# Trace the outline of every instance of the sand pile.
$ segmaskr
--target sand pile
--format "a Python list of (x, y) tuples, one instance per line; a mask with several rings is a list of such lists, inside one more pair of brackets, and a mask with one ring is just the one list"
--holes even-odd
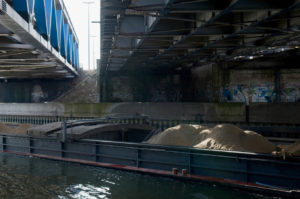
[(293, 144), (289, 146), (285, 149), (290, 156), (300, 156), (300, 140), (299, 140)]
[(204, 149), (224, 150), (235, 151), (249, 152), (260, 153), (271, 153), (276, 150), (276, 146), (270, 142), (265, 138), (259, 134), (255, 132), (249, 131), (245, 131), (233, 125), (227, 124), (221, 124), (223, 125), (218, 125), (211, 129), (207, 129), (199, 133), (206, 139), (201, 140), (197, 145), (193, 147)]
[(218, 125), (213, 128), (209, 128), (205, 126), (193, 125), (181, 125), (170, 128), (150, 138), (146, 143), (153, 144), (167, 145), (184, 146), (205, 149), (223, 150), (232, 151), (254, 152), (257, 153), (271, 153), (276, 150), (276, 146), (274, 145), (265, 138), (259, 134), (251, 131), (245, 131), (233, 125), (227, 124), (221, 124), (223, 125)]
[(287, 157), (295, 157), (300, 156), (300, 140), (296, 141), (294, 144), (288, 145), (278, 145), (278, 146), (280, 149), (280, 151), (274, 151), (273, 154), (274, 155), (281, 157), (283, 157), (285, 159)]
[(10, 131), (11, 129), (11, 128), (2, 123), (0, 123), (0, 132), (2, 133), (6, 133)]
[(8, 126), (2, 123), (0, 123), (0, 133), (5, 133), (20, 134), (27, 134), (27, 131), (28, 129), (34, 127), (30, 124), (21, 124), (15, 128), (11, 127)]
[(160, 133), (153, 136), (147, 141), (144, 143), (152, 144), (167, 145), (180, 146), (184, 146), (191, 147), (198, 143), (200, 132), (208, 127), (204, 126), (198, 125), (189, 125), (183, 124), (167, 129)]
[(34, 127), (30, 124), (21, 124), (16, 128), (12, 129), (12, 133), (23, 134), (27, 134), (27, 131), (28, 129)]

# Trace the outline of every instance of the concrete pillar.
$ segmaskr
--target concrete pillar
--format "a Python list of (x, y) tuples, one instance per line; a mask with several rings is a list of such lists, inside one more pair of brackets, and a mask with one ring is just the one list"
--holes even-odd
[(276, 102), (281, 102), (281, 83), (280, 74), (281, 76), (280, 71), (280, 69), (276, 69), (275, 72), (275, 86), (276, 98)]
[(220, 100), (220, 94), (222, 87), (222, 70), (220, 64), (218, 64), (214, 63), (213, 65), (212, 63), (212, 101), (215, 102), (219, 102)]
[(195, 97), (194, 90), (194, 86), (193, 84), (191, 70), (189, 69), (184, 69), (181, 74), (181, 83), (182, 97), (182, 101), (185, 102), (190, 102), (194, 101)]

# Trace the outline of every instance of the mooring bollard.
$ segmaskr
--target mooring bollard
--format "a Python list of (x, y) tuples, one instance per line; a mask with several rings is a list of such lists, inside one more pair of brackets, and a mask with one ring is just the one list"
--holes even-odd
[(182, 174), (183, 176), (187, 176), (188, 172), (187, 169), (182, 169)]
[(172, 170), (172, 174), (175, 175), (179, 174), (178, 173), (178, 169), (177, 168), (173, 168)]

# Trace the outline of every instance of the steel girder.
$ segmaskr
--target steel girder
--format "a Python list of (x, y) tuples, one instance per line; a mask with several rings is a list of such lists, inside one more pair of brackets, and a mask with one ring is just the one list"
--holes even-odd
[[(257, 51), (269, 53), (278, 52), (272, 48), (283, 48), (283, 51), (291, 49), (298, 49), (300, 45), (299, 31), (300, 27), (300, 11), (299, 0), (276, 1), (272, 0), (226, 0), (222, 1), (214, 0), (199, 1), (191, 0), (148, 0), (116, 0), (112, 1), (102, 0), (101, 32), (102, 36), (102, 53), (101, 58), (102, 66), (108, 70), (115, 70), (123, 68), (138, 68), (145, 67), (149, 69), (162, 67), (176, 70), (184, 66), (196, 66), (213, 62), (217, 62), (256, 58)], [(130, 26), (135, 23), (138, 27)]]
[[(39, 73), (35, 74), (37, 70), (32, 70), (32, 75), (28, 76), (15, 74), (7, 75), (0, 73), (0, 78), (60, 78), (73, 77), (77, 75), (77, 70), (79, 66), (79, 55), (78, 51), (79, 43), (78, 39), (65, 6), (62, 0), (14, 0), (7, 2), (2, 0), (0, 7), (1, 12), (3, 13), (0, 18), (0, 24), (1, 38), (6, 45), (0, 45), (0, 48), (5, 49), (5, 46), (24, 45), (30, 45), (30, 49), (34, 49), (34, 53), (32, 50), (28, 52), (23, 56), (19, 55), (11, 58), (12, 59), (18, 59), (31, 60), (34, 58), (48, 60), (53, 69), (52, 73), (46, 72), (44, 76), (40, 66)], [(18, 64), (15, 65), (9, 64), (11, 72), (18, 68)], [(2, 35), (3, 30), (9, 32), (7, 35)], [(16, 51), (20, 51), (20, 47), (13, 50)], [(7, 58), (5, 54), (0, 56), (1, 57)], [(5, 40), (9, 40), (8, 45)], [(54, 60), (56, 64), (52, 64)], [(26, 72), (30, 72), (30, 70), (26, 70)]]

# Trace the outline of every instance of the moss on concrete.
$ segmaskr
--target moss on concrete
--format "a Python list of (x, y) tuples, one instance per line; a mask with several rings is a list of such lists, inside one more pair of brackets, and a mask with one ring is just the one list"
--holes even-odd
[(101, 103), (97, 104), (64, 104), (65, 110), (65, 114), (66, 116), (79, 117), (103, 117), (109, 114), (109, 109), (113, 107), (116, 104), (112, 103)]
[(245, 115), (245, 104), (241, 103), (216, 103), (215, 106), (216, 112), (219, 113), (225, 113), (227, 115)]

